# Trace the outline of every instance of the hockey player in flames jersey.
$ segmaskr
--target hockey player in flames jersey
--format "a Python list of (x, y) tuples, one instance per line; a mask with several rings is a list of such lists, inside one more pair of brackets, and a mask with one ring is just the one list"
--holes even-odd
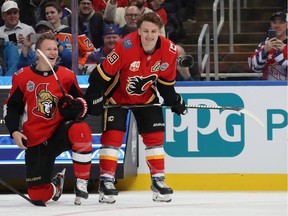
[[(101, 136), (100, 161), (100, 165), (99, 202), (110, 203), (115, 203), (115, 196), (119, 194), (114, 186), (119, 149), (122, 143), (123, 137), (126, 130), (126, 121), (128, 110), (117, 107), (103, 110), (103, 103), (110, 104), (128, 105), (149, 104), (159, 103), (159, 99), (157, 96), (157, 89), (166, 104), (172, 106), (172, 111), (179, 115), (186, 113), (186, 106), (181, 96), (175, 92), (174, 88), (176, 73), (176, 65), (177, 51), (175, 45), (169, 40), (160, 35), (160, 30), (163, 25), (162, 20), (154, 12), (143, 14), (138, 23), (138, 31), (129, 34), (124, 38), (118, 42), (114, 50), (108, 55), (106, 59), (93, 70), (89, 78), (89, 86), (85, 95), (88, 105), (88, 113), (98, 115), (103, 111), (104, 119), (104, 129)], [(152, 184), (151, 188), (153, 192), (153, 200), (169, 202), (171, 199), (172, 189), (164, 183), (165, 176), (164, 157), (164, 149), (163, 147), (165, 126), (161, 107), (153, 106), (131, 109), (137, 122), (139, 133), (142, 137), (146, 147), (145, 151), (147, 164), (150, 170)]]
[[(26, 180), (28, 188), (28, 194), (31, 200), (41, 201), (44, 203), (51, 199), (56, 201), (60, 198), (63, 189), (65, 169), (57, 174), (52, 178), (52, 174), (55, 158), (63, 152), (68, 150), (72, 150), (72, 155), (75, 178), (75, 204), (81, 204), (81, 198), (88, 198), (87, 186), (91, 165), (92, 139), (90, 127), (84, 122), (80, 120), (85, 117), (87, 110), (87, 105), (77, 81), (75, 74), (67, 68), (55, 65), (58, 54), (57, 42), (53, 33), (43, 33), (36, 43), (36, 53), (39, 58), (39, 62), (36, 66), (24, 67), (12, 76), (12, 87), (8, 97), (4, 103), (4, 110), (5, 122), (11, 136), (19, 147), (25, 150)], [(40, 51), (45, 55), (53, 67), (65, 94), (64, 96), (57, 83), (52, 71), (44, 58), (40, 55)], [(21, 127), (18, 126), (22, 123)]]

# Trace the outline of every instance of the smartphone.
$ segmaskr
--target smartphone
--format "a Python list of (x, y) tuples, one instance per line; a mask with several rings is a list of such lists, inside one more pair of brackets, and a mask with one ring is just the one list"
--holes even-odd
[(32, 34), (28, 37), (31, 37), (29, 38), (30, 42), (35, 43), (36, 43), (39, 38), (41, 34)]
[(276, 37), (276, 30), (269, 30), (268, 32), (268, 36), (269, 38), (273, 38)]
[(9, 34), (8, 37), (9, 41), (13, 42), (13, 43), (17, 44), (17, 38), (16, 33), (11, 33), (13, 34)]

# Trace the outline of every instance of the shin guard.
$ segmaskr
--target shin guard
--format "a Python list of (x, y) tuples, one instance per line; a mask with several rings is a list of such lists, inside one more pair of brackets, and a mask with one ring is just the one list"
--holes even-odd
[(83, 122), (79, 122), (75, 123), (70, 127), (68, 131), (68, 135), (70, 142), (72, 146), (72, 154), (73, 162), (75, 177), (77, 178), (84, 179), (88, 179), (90, 175), (91, 164), (92, 156), (92, 136), (90, 128), (87, 123)]

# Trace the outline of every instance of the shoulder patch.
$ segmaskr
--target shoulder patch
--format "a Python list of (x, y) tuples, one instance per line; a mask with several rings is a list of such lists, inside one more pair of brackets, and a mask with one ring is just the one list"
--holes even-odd
[(123, 39), (122, 42), (123, 45), (125, 49), (132, 48), (132, 43), (130, 38), (125, 38), (127, 39)]
[(170, 44), (169, 51), (173, 53), (176, 53), (177, 49), (175, 45), (175, 44), (170, 41)]
[(108, 63), (112, 65), (119, 59), (119, 55), (114, 51), (113, 51), (107, 55), (107, 61), (110, 62)]

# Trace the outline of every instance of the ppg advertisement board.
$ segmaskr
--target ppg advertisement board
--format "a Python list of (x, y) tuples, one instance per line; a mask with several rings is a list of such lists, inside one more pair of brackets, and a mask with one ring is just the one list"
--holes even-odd
[[(287, 162), (288, 112), (288, 99), (287, 82), (272, 82), (258, 81), (236, 82), (228, 81), (220, 82), (207, 82), (180, 84), (175, 89), (181, 94), (187, 105), (197, 105), (242, 107), (247, 110), (257, 118), (257, 121), (249, 116), (233, 110), (197, 109), (188, 109), (188, 113), (183, 116), (178, 116), (174, 114), (168, 109), (163, 110), (166, 124), (165, 142), (164, 147), (166, 155), (166, 173), (177, 174), (186, 173), (195, 174), (236, 173), (259, 174), (266, 173), (287, 174)], [(138, 169), (138, 173), (143, 174), (149, 173), (143, 158), (139, 158), (140, 165)], [(140, 142), (139, 149), (139, 155), (144, 154), (144, 144)]]

